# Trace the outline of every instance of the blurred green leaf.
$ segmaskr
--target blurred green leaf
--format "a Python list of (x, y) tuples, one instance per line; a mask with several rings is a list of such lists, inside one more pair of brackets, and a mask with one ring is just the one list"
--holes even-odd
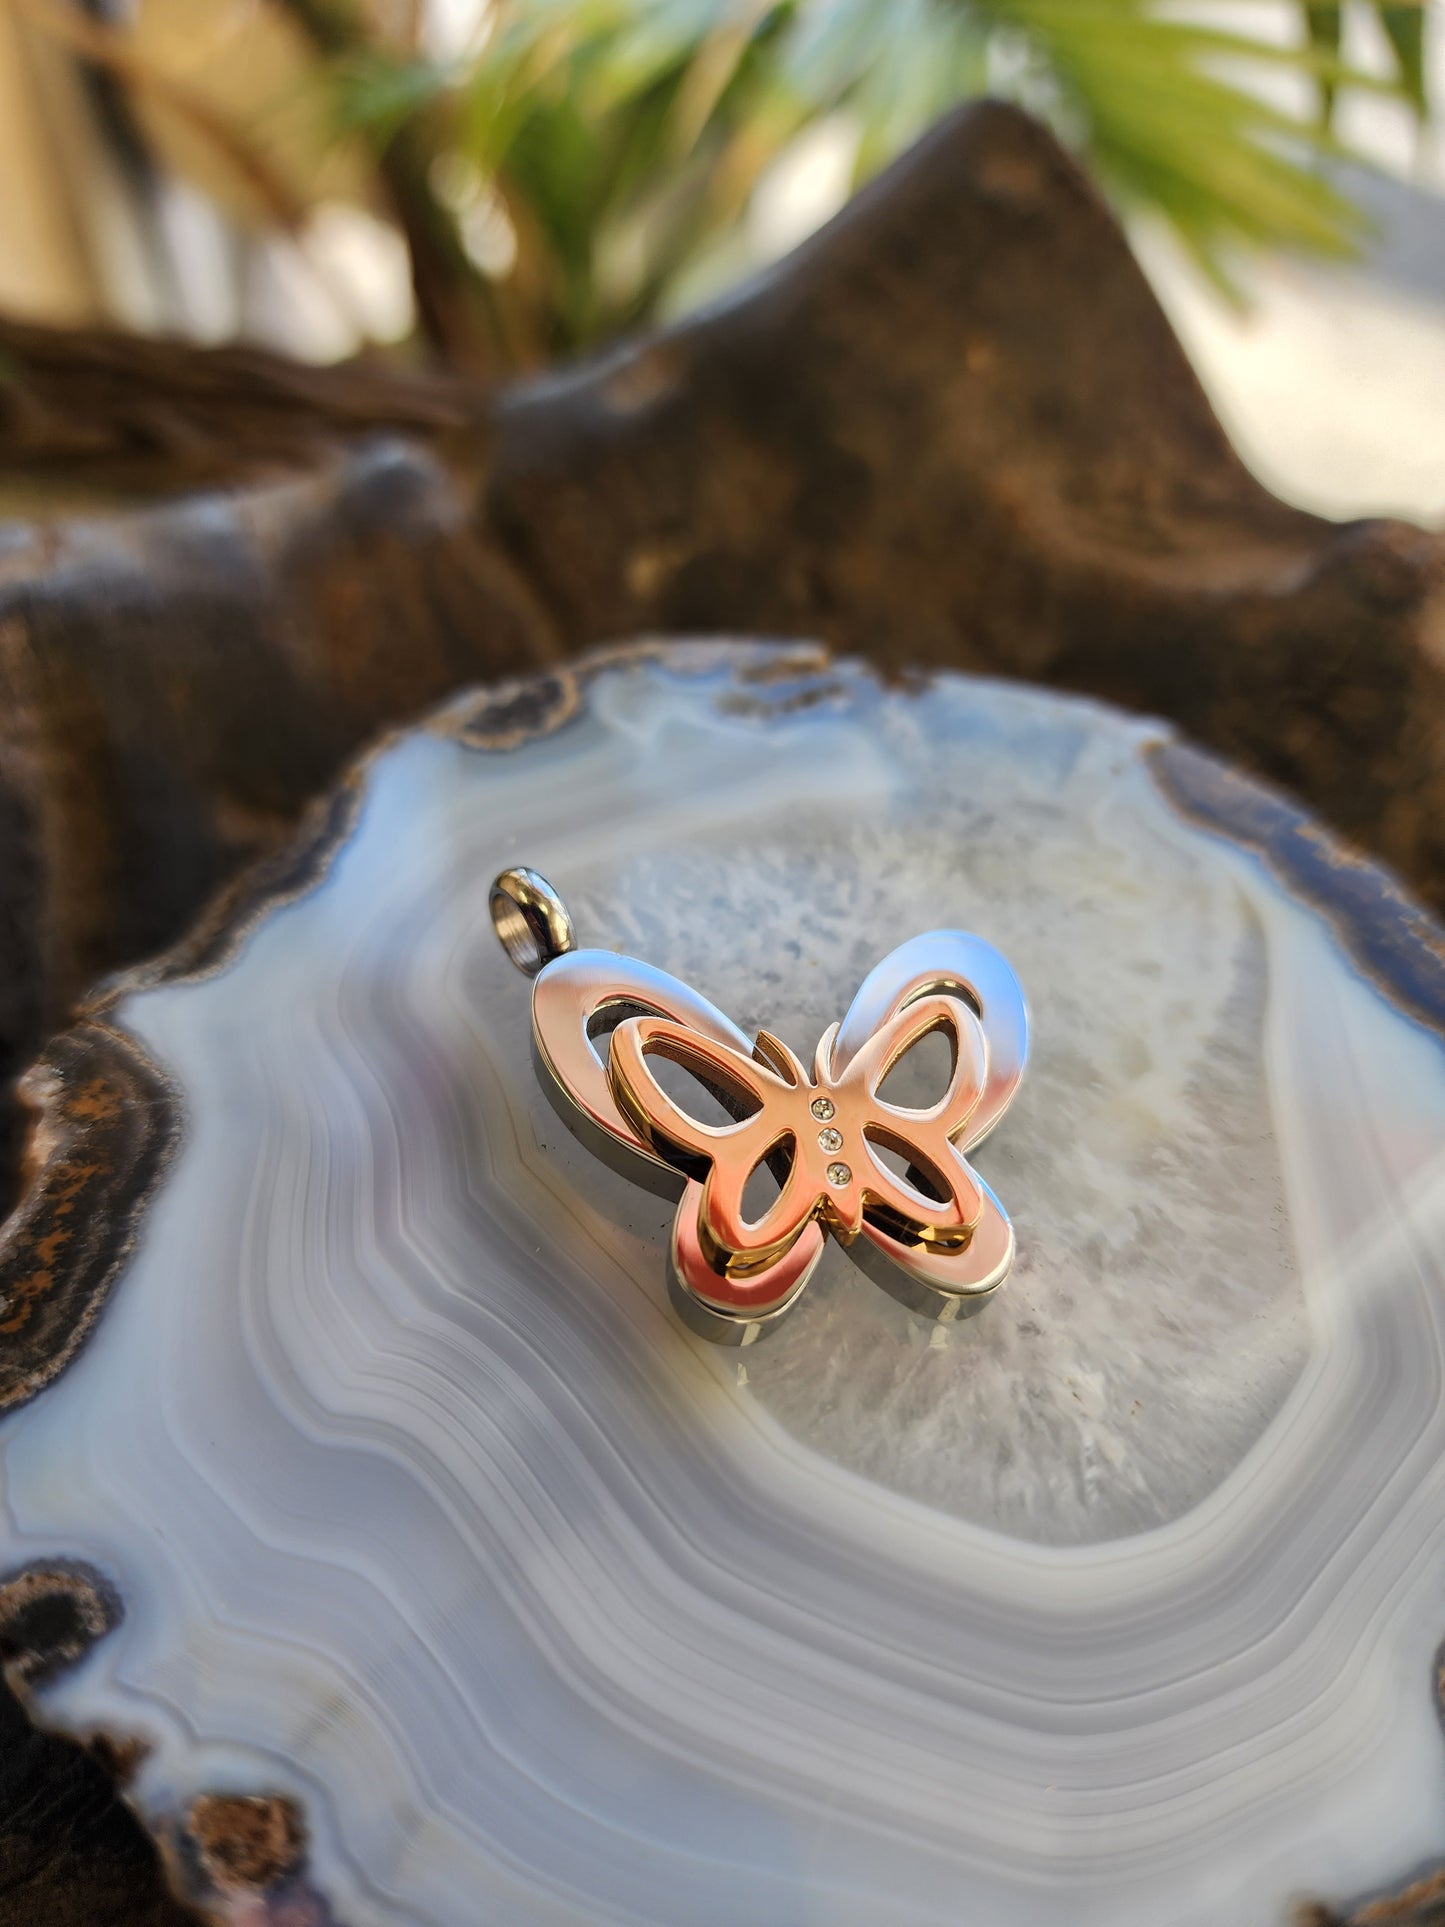
[[(1295, 45), (1197, 21), (1166, 0), (497, 0), (494, 30), (467, 71), (448, 74), (420, 63), (353, 63), (335, 74), (343, 117), (384, 143), (409, 116), (425, 111), (504, 206), (518, 237), (515, 289), (531, 315), (535, 352), (550, 355), (584, 346), (652, 313), (671, 286), (735, 227), (760, 176), (810, 124), (840, 112), (857, 132), (857, 175), (874, 172), (959, 99), (1000, 92), (1050, 121), (1120, 201), (1162, 214), (1211, 276), (1227, 286), (1231, 256), (1243, 247), (1298, 247), (1337, 253), (1353, 245), (1362, 223), (1323, 165), (1341, 152), (1329, 129), (1338, 93), (1346, 87), (1388, 88), (1425, 111), (1424, 9), (1369, 0), (1391, 44), (1398, 73), (1387, 83), (1355, 73), (1342, 59), (1346, 7), (1301, 0)], [(1255, 83), (1275, 72), (1294, 72), (1314, 82), (1320, 111), (1285, 112)]]
[(334, 63), (331, 70), (335, 102), (335, 118), (340, 132), (365, 131), (375, 145), (385, 146), (408, 119), (445, 89), (449, 79), (444, 70), (427, 61), (400, 62), (379, 53), (371, 56), (356, 56)]
[[(1332, 145), (1323, 130), (1283, 111), (1217, 70), (1222, 57), (1243, 64), (1258, 53), (1249, 36), (1210, 31), (1128, 0), (990, 0), (1026, 32), (1077, 110), (1087, 151), (1104, 179), (1122, 198), (1163, 212), (1192, 252), (1217, 275), (1224, 271), (1231, 245), (1303, 246), (1337, 253), (1349, 247), (1360, 226), (1349, 203), (1311, 163)], [(1297, 60), (1308, 71), (1309, 49), (1304, 47)]]
[(1418, 116), (1423, 120), (1428, 112), (1425, 59), (1425, 37), (1426, 15), (1424, 0), (1416, 0), (1416, 4), (1388, 5), (1375, 0), (1375, 11), (1394, 52), (1402, 87)]
[[(1343, 24), (1343, 6), (1339, 4), (1305, 4), (1303, 10), (1310, 46), (1332, 63), (1338, 61), (1341, 49)], [(1318, 80), (1323, 124), (1329, 125), (1332, 119), (1336, 92), (1334, 72), (1325, 72)]]

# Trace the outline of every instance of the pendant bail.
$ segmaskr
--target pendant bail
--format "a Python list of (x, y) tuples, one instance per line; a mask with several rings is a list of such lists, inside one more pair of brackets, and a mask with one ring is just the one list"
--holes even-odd
[(518, 867), (501, 871), (490, 888), (489, 907), (496, 933), (511, 962), (524, 974), (532, 978), (556, 958), (577, 948), (574, 925), (561, 897), (548, 880), (533, 869)]

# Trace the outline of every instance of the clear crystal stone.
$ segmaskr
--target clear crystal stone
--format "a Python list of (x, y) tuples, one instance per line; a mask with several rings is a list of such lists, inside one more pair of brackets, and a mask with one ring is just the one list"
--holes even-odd
[(843, 1135), (837, 1128), (827, 1127), (818, 1133), (818, 1143), (821, 1149), (827, 1152), (835, 1152), (841, 1149), (843, 1144)]
[(830, 1120), (835, 1114), (835, 1107), (832, 1101), (826, 1097), (819, 1097), (813, 1101), (810, 1108), (814, 1117), (821, 1121)]
[(836, 1186), (844, 1186), (850, 1182), (852, 1175), (850, 1167), (846, 1163), (836, 1160), (827, 1167), (827, 1176), (830, 1183)]

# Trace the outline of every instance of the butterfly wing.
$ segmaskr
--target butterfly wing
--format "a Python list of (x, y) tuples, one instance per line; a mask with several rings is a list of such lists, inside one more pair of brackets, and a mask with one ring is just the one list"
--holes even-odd
[[(646, 964), (608, 952), (581, 950), (557, 957), (535, 979), (532, 1005), (534, 1051), (542, 1083), (565, 1122), (598, 1155), (631, 1178), (680, 1201), (673, 1237), (670, 1283), (674, 1301), (689, 1325), (717, 1343), (747, 1343), (777, 1322), (797, 1298), (821, 1254), (824, 1238), (796, 1183), (796, 1161), (779, 1196), (759, 1223), (743, 1228), (742, 1193), (751, 1172), (777, 1136), (768, 1101), (784, 1081), (754, 1058), (751, 1041), (716, 1008), (681, 981)], [(731, 1126), (710, 1126), (693, 1117), (664, 1091), (646, 1064), (648, 1043), (664, 1042), (708, 1083), (731, 1089), (757, 1109)], [(728, 1240), (748, 1249), (742, 1267)]]
[[(696, 1246), (712, 1277), (699, 1282), (715, 1299), (724, 1282), (751, 1279), (770, 1269), (790, 1249), (815, 1213), (816, 1193), (805, 1183), (795, 1151), (798, 1080), (763, 1062), (757, 1050), (746, 1056), (673, 1020), (644, 1016), (627, 1020), (613, 1033), (609, 1072), (618, 1107), (650, 1149), (702, 1184), (701, 1195), (691, 1210)], [(671, 1059), (738, 1115), (730, 1125), (707, 1124), (696, 1119), (661, 1086), (651, 1068), (652, 1057)], [(778, 1195), (756, 1220), (745, 1215), (745, 1190), (755, 1169), (782, 1151), (789, 1164)]]
[[(991, 1131), (1017, 1091), (1027, 1054), (1028, 1020), (1022, 992), (1012, 969), (993, 947), (968, 933), (936, 930), (903, 943), (870, 972), (828, 1046), (826, 1069), (833, 1079), (865, 1078), (872, 1094), (866, 1138), (909, 1157), (914, 1167), (905, 1183), (889, 1171), (875, 1189), (885, 1208), (865, 1208), (860, 1236), (848, 1249), (875, 1281), (914, 1310), (944, 1320), (977, 1310), (1008, 1273), (1014, 1253), (1013, 1229), (996, 1195), (968, 1164), (963, 1153)], [(943, 1024), (953, 1031), (954, 1066), (948, 1089), (936, 1105), (913, 1113), (885, 1104), (876, 1093), (891, 1064), (924, 1033)], [(930, 1199), (912, 1179), (926, 1175), (938, 1199)], [(961, 1221), (969, 1222), (965, 1240), (953, 1235)]]
[[(961, 1250), (979, 1218), (983, 1203), (971, 1168), (955, 1146), (981, 1100), (987, 1081), (987, 1049), (980, 1022), (962, 1000), (932, 993), (898, 1009), (868, 1040), (831, 1088), (845, 1116), (861, 1119), (861, 1147), (868, 1161), (864, 1221), (890, 1229), (900, 1243)], [(896, 1106), (879, 1095), (890, 1070), (925, 1037), (941, 1030), (948, 1036), (953, 1064), (947, 1086), (938, 1101), (923, 1107)], [(880, 1154), (887, 1150), (906, 1161), (906, 1175), (900, 1177)]]
[(687, 1176), (651, 1146), (620, 1110), (609, 1073), (610, 1032), (619, 1022), (641, 1014), (666, 1018), (745, 1059), (751, 1056), (751, 1041), (719, 1010), (678, 978), (633, 959), (595, 949), (582, 949), (556, 957), (534, 980), (532, 1003), (533, 1045), (541, 1082), (566, 1124), (598, 1155), (632, 1179), (673, 1198), (680, 1195)]
[(980, 1215), (962, 1252), (905, 1243), (865, 1217), (860, 1237), (848, 1247), (849, 1254), (874, 1282), (914, 1312), (938, 1321), (956, 1320), (978, 1311), (1007, 1276), (1014, 1259), (1015, 1241), (1012, 1225), (997, 1196), (977, 1172), (971, 1174), (980, 1197)]
[(974, 1147), (991, 1131), (1012, 1100), (1022, 1076), (1028, 1051), (1028, 1015), (1019, 981), (1005, 958), (992, 946), (970, 933), (939, 929), (910, 939), (883, 958), (865, 978), (839, 1027), (832, 1050), (833, 1072), (840, 1077), (873, 1035), (910, 1004), (934, 994), (958, 998), (977, 1015), (984, 1034), (988, 1058), (986, 1083), (958, 1143), (964, 1152)]

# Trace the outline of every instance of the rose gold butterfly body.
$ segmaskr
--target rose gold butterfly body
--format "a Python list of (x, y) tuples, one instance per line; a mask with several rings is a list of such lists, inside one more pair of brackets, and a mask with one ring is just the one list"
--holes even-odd
[[(901, 945), (870, 972), (843, 1020), (824, 1033), (809, 1071), (785, 1044), (764, 1030), (753, 1041), (688, 985), (645, 964), (604, 951), (570, 949), (571, 926), (553, 890), (532, 871), (499, 877), (492, 903), (502, 940), (519, 966), (533, 972), (533, 1044), (542, 1081), (568, 1125), (599, 1154), (637, 1180), (680, 1199), (671, 1241), (669, 1281), (674, 1302), (691, 1327), (719, 1343), (748, 1343), (773, 1329), (797, 1302), (831, 1232), (878, 1283), (916, 1311), (944, 1320), (975, 1311), (1000, 1284), (1012, 1261), (1014, 1237), (1004, 1209), (964, 1155), (998, 1122), (1019, 1084), (1027, 1050), (1027, 1015), (1016, 976), (997, 950), (965, 932), (935, 931)], [(942, 1097), (923, 1108), (889, 1103), (880, 1087), (905, 1054), (934, 1032), (948, 1040), (952, 1067)], [(728, 1121), (705, 1123), (669, 1093), (655, 1075), (658, 1059), (678, 1064), (722, 1104)], [(755, 1215), (748, 1214), (748, 1182), (761, 1165), (772, 1170), (778, 1193)]]

